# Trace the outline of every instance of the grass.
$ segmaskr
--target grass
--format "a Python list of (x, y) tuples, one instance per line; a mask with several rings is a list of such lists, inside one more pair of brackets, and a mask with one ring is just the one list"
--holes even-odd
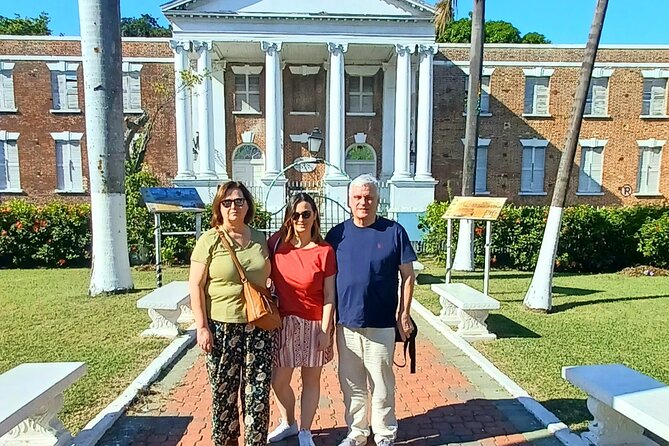
[[(590, 417), (585, 404), (585, 394), (561, 378), (561, 366), (603, 363), (622, 363), (665, 383), (669, 383), (669, 325), (666, 318), (669, 313), (669, 277), (627, 277), (617, 274), (581, 275), (556, 275), (553, 285), (553, 311), (546, 315), (525, 310), (522, 303), (533, 273), (496, 271), (491, 274), (490, 295), (501, 302), (501, 310), (491, 313), (487, 321), (490, 330), (499, 336), (495, 342), (473, 344), (477, 349), (548, 409), (573, 428), (582, 428)], [(438, 298), (430, 289), (430, 283), (443, 282), (445, 269), (428, 259), (424, 263), (426, 268), (419, 277), (415, 298), (437, 315), (440, 309)], [(482, 291), (483, 273), (455, 273), (453, 279)]]
[[(88, 269), (56, 269), (52, 270), (0, 270), (0, 328), (0, 374), (23, 362), (82, 361), (88, 365), (88, 373), (66, 392), (64, 409), (61, 414), (64, 424), (74, 432), (78, 431), (103, 408), (116, 398), (125, 387), (168, 345), (169, 341), (162, 339), (142, 338), (138, 335), (147, 328), (150, 321), (147, 312), (136, 308), (135, 301), (155, 287), (155, 275), (153, 271), (132, 271), (136, 290), (128, 294), (91, 298), (87, 296), (90, 273)], [(172, 268), (164, 271), (164, 283), (187, 277), (187, 268)]]

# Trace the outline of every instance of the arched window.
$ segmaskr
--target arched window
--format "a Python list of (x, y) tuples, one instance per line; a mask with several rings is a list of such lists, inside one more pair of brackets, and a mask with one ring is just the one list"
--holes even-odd
[(260, 185), (260, 180), (264, 174), (264, 154), (256, 144), (245, 143), (240, 145), (234, 150), (232, 158), (232, 179), (243, 183), (249, 188)]
[(376, 176), (377, 165), (376, 167), (377, 159), (376, 152), (373, 147), (366, 143), (364, 144), (354, 144), (348, 147), (346, 151), (345, 166), (346, 172), (351, 179), (363, 174), (369, 174)]

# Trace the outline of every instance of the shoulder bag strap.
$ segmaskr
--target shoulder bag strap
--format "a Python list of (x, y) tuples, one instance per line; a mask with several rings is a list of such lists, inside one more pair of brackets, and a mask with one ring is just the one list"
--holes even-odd
[(236, 267), (240, 276), (242, 283), (244, 283), (248, 281), (244, 270), (238, 259), (234, 250), (227, 239), (222, 230), (216, 229), (217, 232), (220, 238), (227, 250), (228, 250), (232, 260)]

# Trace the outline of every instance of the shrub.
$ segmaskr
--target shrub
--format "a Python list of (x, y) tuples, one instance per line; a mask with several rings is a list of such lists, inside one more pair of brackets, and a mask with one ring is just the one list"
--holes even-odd
[(642, 225), (638, 234), (638, 251), (642, 253), (647, 262), (655, 266), (665, 268), (669, 267), (669, 211), (663, 215), (654, 219), (649, 219)]

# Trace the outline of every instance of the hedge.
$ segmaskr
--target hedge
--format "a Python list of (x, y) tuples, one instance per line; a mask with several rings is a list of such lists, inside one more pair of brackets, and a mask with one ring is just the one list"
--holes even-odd
[[(0, 204), (0, 268), (69, 267), (81, 267), (90, 266), (91, 240), (90, 204), (68, 204), (57, 201), (41, 207), (23, 200), (15, 199)], [(154, 219), (141, 201), (140, 188), (160, 185), (158, 179), (147, 170), (126, 177), (126, 206), (128, 245), (131, 264), (151, 263), (154, 258)], [(187, 262), (194, 243), (194, 237), (169, 237), (164, 237), (161, 253), (164, 264), (182, 264)], [(161, 223), (164, 232), (191, 231), (195, 229), (195, 214), (162, 214)], [(251, 224), (256, 227), (263, 228), (269, 219), (269, 213), (256, 208), (256, 216)], [(202, 228), (208, 228), (212, 211), (208, 205), (202, 217)]]
[[(669, 208), (660, 206), (602, 207), (582, 205), (566, 208), (564, 213), (555, 268), (562, 271), (585, 272), (599, 272), (616, 271), (629, 266), (647, 264), (660, 267), (669, 266)], [(504, 207), (499, 219), (493, 223), (492, 252), (492, 262), (494, 267), (524, 270), (531, 270), (535, 267), (541, 245), (548, 209), (544, 206), (528, 206), (520, 207), (509, 205)], [(419, 228), (425, 231), (423, 251), (445, 261), (446, 222), (442, 217), (449, 204), (445, 202), (433, 202), (419, 221)], [(482, 267), (484, 259), (484, 223), (478, 221), (475, 227), (474, 245), (477, 266)], [(456, 221), (453, 233), (453, 249), (455, 249), (458, 234)]]

